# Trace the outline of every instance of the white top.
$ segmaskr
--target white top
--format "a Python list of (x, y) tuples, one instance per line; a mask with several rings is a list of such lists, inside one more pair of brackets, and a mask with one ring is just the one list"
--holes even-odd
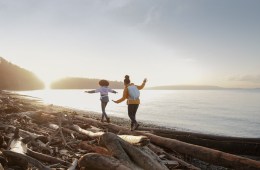
[(111, 89), (106, 86), (102, 86), (94, 91), (97, 93), (100, 92), (100, 95), (105, 96), (109, 95), (108, 94), (108, 92), (112, 92), (111, 93), (115, 91)]

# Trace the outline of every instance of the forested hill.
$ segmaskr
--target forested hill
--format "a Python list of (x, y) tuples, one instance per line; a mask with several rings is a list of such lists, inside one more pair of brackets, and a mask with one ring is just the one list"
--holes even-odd
[(5, 60), (4, 58), (0, 57), (0, 90), (30, 90), (43, 89), (44, 87), (44, 83), (39, 79), (31, 72), (25, 69), (19, 67)]
[[(69, 77), (67, 78), (66, 78), (56, 81), (51, 84), (51, 88), (54, 89), (95, 89), (99, 87), (98, 81), (99, 83), (100, 79), (96, 79), (82, 78), (73, 77)], [(109, 81), (109, 87), (113, 89), (120, 89), (124, 88), (123, 82), (113, 81)]]

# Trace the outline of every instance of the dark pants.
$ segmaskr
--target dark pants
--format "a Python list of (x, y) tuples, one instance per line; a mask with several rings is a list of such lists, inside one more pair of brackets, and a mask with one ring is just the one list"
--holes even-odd
[(131, 127), (133, 127), (133, 125), (137, 123), (136, 118), (136, 113), (139, 106), (139, 104), (129, 104), (128, 107), (128, 115), (131, 120)]
[(102, 121), (104, 118), (104, 116), (107, 120), (108, 118), (108, 117), (105, 110), (106, 107), (108, 102), (101, 102), (102, 114)]

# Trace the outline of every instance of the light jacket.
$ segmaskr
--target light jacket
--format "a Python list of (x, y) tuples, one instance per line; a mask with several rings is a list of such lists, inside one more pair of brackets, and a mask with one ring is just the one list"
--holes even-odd
[[(124, 101), (126, 98), (127, 100), (127, 104), (140, 104), (140, 99), (130, 100), (129, 99), (130, 96), (129, 95), (127, 87), (131, 85), (134, 85), (133, 83), (126, 85), (124, 89), (122, 98), (119, 99), (114, 102), (116, 103), (120, 103)], [(138, 89), (140, 90), (144, 88), (145, 84), (145, 82), (143, 82), (142, 85), (138, 86), (139, 85), (135, 85)]]
[(100, 92), (100, 95), (103, 96), (108, 96), (108, 92), (115, 93), (117, 92), (111, 89), (106, 86), (101, 86), (101, 87), (95, 90), (88, 91), (88, 93), (96, 93)]

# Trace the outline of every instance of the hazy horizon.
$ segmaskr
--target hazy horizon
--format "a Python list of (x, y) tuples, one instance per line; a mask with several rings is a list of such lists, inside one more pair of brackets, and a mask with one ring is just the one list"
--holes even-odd
[(55, 80), (66, 77), (79, 77), (123, 81), (125, 74), (129, 75), (132, 82), (139, 85), (144, 78), (148, 79), (147, 87), (174, 85), (208, 85), (224, 87), (260, 88), (260, 5), (260, 1), (255, 0), (249, 1), (244, 0), (216, 1), (150, 0), (98, 0), (94, 1), (88, 0), (71, 1), (67, 0), (46, 1), (20, 0), (0, 0), (0, 20), (1, 24), (0, 33), (0, 56), (12, 63), (33, 72), (47, 84)]

